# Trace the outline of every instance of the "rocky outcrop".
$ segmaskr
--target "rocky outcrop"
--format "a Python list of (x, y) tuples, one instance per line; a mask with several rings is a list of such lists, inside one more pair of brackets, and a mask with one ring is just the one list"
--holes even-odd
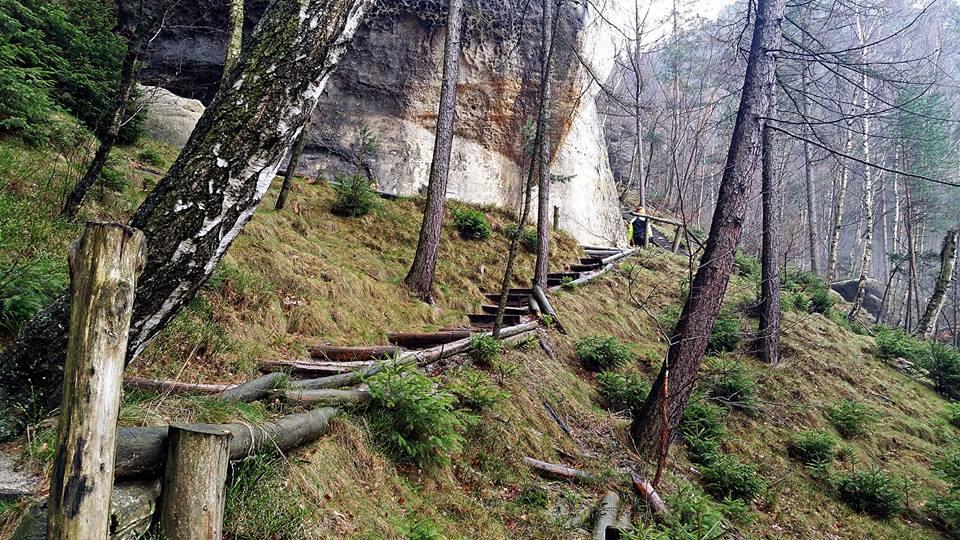
[[(358, 31), (338, 70), (333, 73), (315, 114), (310, 138), (299, 171), (305, 175), (330, 177), (357, 172), (355, 149), (360, 129), (366, 125), (378, 138), (377, 150), (364, 163), (382, 190), (402, 195), (415, 195), (425, 188), (428, 178), (439, 94), (446, 2), (438, 0), (381, 0), (379, 8)], [(448, 193), (450, 198), (516, 210), (522, 200), (521, 191), (528, 166), (524, 145), (526, 123), (536, 116), (536, 91), (539, 78), (539, 3), (526, 0), (468, 0), (456, 125)], [(623, 244), (625, 235), (594, 98), (598, 90), (591, 77), (603, 77), (613, 67), (613, 47), (599, 45), (611, 41), (611, 32), (605, 32), (593, 7), (567, 2), (561, 13), (555, 57), (552, 142), (555, 150), (552, 173), (565, 180), (553, 185), (551, 203), (559, 214), (559, 225), (586, 244)], [(147, 75), (184, 95), (209, 98), (216, 83), (209, 66), (223, 62), (224, 32), (190, 31), (174, 24), (158, 38), (160, 45), (149, 65), (158, 67)], [(226, 28), (225, 10), (221, 7), (192, 15), (207, 28)], [(247, 2), (248, 18), (255, 18), (263, 4)], [(193, 88), (187, 89), (189, 72), (198, 73)], [(181, 3), (177, 10), (187, 12), (195, 8)], [(580, 58), (591, 65), (592, 76), (581, 64)], [(174, 18), (190, 20), (189, 13), (179, 13)], [(178, 65), (176, 72), (161, 67)]]
[(140, 85), (139, 90), (139, 99), (146, 109), (146, 119), (144, 123), (144, 128), (147, 134), (152, 138), (180, 148), (185, 145), (205, 108), (201, 102), (195, 99), (183, 98), (161, 87)]
[[(872, 279), (868, 279), (866, 285), (864, 298), (862, 307), (876, 320), (879, 314), (882, 302), (882, 298), (884, 289), (884, 284), (877, 280)], [(832, 283), (830, 287), (848, 302), (853, 302), (858, 290), (859, 283), (859, 279), (851, 279)]]

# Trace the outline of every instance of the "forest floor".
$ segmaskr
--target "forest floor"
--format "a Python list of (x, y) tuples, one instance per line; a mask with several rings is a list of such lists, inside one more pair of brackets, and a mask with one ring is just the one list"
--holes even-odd
[[(556, 292), (551, 299), (568, 335), (544, 328), (540, 339), (504, 353), (502, 361), (483, 371), (508, 398), (499, 400), (466, 430), (464, 448), (449, 464), (423, 468), (391, 461), (363, 411), (347, 411), (334, 419), (330, 433), (315, 443), (278, 458), (259, 458), (232, 471), (225, 528), (230, 538), (585, 538), (602, 491), (615, 486), (634, 507), (634, 523), (652, 523), (652, 517), (624, 485), (621, 471), (632, 468), (651, 476), (654, 469), (630, 451), (628, 414), (610, 412), (598, 392), (596, 376), (582, 368), (575, 355), (576, 338), (608, 334), (632, 346), (638, 360), (621, 369), (653, 380), (667, 347), (655, 321), (679, 306), (689, 279), (688, 259), (653, 248), (623, 262), (613, 271), (584, 286)], [(722, 450), (755, 467), (771, 488), (747, 505), (709, 499), (682, 439), (672, 446), (660, 491), (669, 505), (693, 524), (721, 515), (718, 526), (688, 526), (686, 534), (651, 527), (638, 538), (940, 538), (923, 510), (924, 501), (948, 488), (930, 469), (960, 435), (942, 416), (946, 402), (925, 383), (911, 378), (875, 357), (875, 342), (822, 315), (790, 310), (785, 315), (783, 336), (784, 362), (776, 367), (763, 366), (750, 355), (746, 341), (734, 352), (707, 362), (703, 380), (717, 376), (725, 361), (741, 361), (756, 384), (755, 408), (729, 410)], [(480, 291), (496, 287), (506, 243), (506, 215), (485, 208), (494, 223), (495, 236), (483, 243), (460, 240), (452, 226), (445, 227), (437, 281), (437, 304), (430, 307), (411, 298), (400, 283), (415, 248), (421, 206), (418, 200), (382, 201), (378, 209), (360, 220), (330, 215), (331, 189), (326, 185), (300, 182), (284, 212), (272, 211), (275, 187), (200, 295), (129, 369), (130, 374), (198, 382), (233, 382), (250, 379), (261, 360), (303, 357), (311, 344), (368, 345), (385, 343), (385, 332), (427, 330), (458, 325), (484, 301)], [(169, 421), (259, 421), (290, 409), (280, 403), (226, 404), (210, 399), (128, 390), (123, 399), (121, 423), (148, 426)], [(814, 428), (836, 433), (824, 410), (845, 398), (865, 403), (877, 418), (866, 435), (844, 441), (843, 459), (813, 470), (788, 458), (786, 444), (796, 432)], [(825, 475), (878, 466), (900, 479), (908, 505), (901, 517), (878, 520), (854, 512), (835, 498)], [(118, 152), (118, 165), (126, 180), (118, 191), (100, 193), (82, 217), (124, 219), (155, 180), (138, 159), (150, 147), (169, 163), (174, 151), (148, 144)], [(0, 145), (0, 172), (13, 179), (0, 188), (0, 220), (31, 196), (30, 182), (45, 175), (16, 176), (37, 153), (12, 144)], [(33, 256), (49, 256), (53, 267), (65, 270), (65, 247), (83, 223), (54, 221), (56, 201), (35, 200), (35, 220), (47, 220)], [(50, 472), (54, 436), (50, 421), (41, 421), (8, 450), (18, 455), (17, 466), (47, 480)], [(527, 456), (583, 469), (599, 476), (597, 483), (586, 486), (537, 478), (521, 461)], [(741, 309), (755, 300), (755, 283), (735, 275), (725, 300), (749, 332), (757, 326)], [(575, 242), (560, 235), (554, 253), (557, 268), (579, 257)], [(0, 538), (23, 512), (20, 506), (0, 503)], [(518, 264), (522, 279), (530, 276), (532, 257), (525, 253)], [(464, 377), (462, 368), (440, 375), (445, 383)], [(554, 410), (570, 430), (567, 434), (547, 409)]]

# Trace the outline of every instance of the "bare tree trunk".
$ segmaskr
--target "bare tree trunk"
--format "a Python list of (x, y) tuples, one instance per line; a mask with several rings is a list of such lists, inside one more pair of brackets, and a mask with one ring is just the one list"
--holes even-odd
[[(808, 223), (808, 243), (811, 273), (820, 275), (820, 259), (817, 235), (817, 210), (814, 196), (815, 192), (811, 145), (804, 140), (803, 144), (804, 164), (804, 175), (806, 191), (806, 204)], [(807, 93), (808, 79), (807, 66), (801, 70), (801, 83), (803, 90), (801, 105), (803, 118), (807, 118), (809, 101)], [(803, 137), (808, 138), (809, 125), (803, 124)]]
[(282, 185), (275, 204), (275, 210), (282, 210), (285, 206), (295, 175), (296, 170), (305, 148), (306, 143), (309, 137), (311, 124), (308, 118), (294, 144), (291, 154), (284, 176)]
[(224, 66), (221, 79), (224, 83), (229, 79), (230, 73), (240, 54), (242, 45), (243, 33), (244, 11), (244, 0), (229, 0), (228, 40), (224, 60)]
[[(138, 283), (126, 360), (136, 357), (173, 316), (192, 299), (258, 207), (283, 159), (310, 115), (328, 79), (373, 0), (274, 0), (261, 20), (257, 32), (244, 49), (231, 76), (231, 83), (224, 85), (202, 117), (178, 159), (136, 212), (131, 224), (145, 233), (149, 256)], [(24, 326), (17, 340), (0, 355), (0, 410), (9, 411), (0, 418), (0, 438), (18, 432), (24, 417), (15, 411), (28, 410), (43, 414), (59, 404), (69, 303), (65, 294)]]
[(708, 337), (717, 317), (728, 282), (749, 196), (749, 192), (759, 156), (764, 118), (769, 112), (775, 76), (776, 57), (772, 51), (779, 46), (785, 0), (758, 0), (757, 13), (741, 98), (710, 233), (699, 268), (693, 280), (665, 362), (643, 407), (634, 417), (631, 427), (632, 439), (648, 457), (664, 456), (685, 408), (707, 346)]
[(445, 40), (443, 74), (433, 156), (431, 164), (427, 198), (417, 248), (412, 265), (405, 279), (405, 283), (414, 295), (429, 303), (433, 303), (432, 290), (444, 213), (450, 158), (454, 133), (454, 120), (456, 108), (457, 85), (459, 77), (459, 61), (463, 7), (463, 0), (449, 0), (447, 31)]
[[(836, 269), (838, 257), (838, 250), (841, 233), (843, 214), (847, 187), (849, 175), (849, 169), (842, 163), (840, 178), (833, 210), (833, 224), (831, 238), (828, 253), (828, 261), (826, 277), (826, 281), (829, 285), (836, 279)], [(846, 133), (846, 138), (844, 148), (844, 152), (849, 155), (852, 149), (852, 132), (848, 130)]]
[(761, 304), (759, 324), (761, 347), (761, 359), (770, 364), (777, 364), (780, 360), (780, 349), (779, 345), (781, 309), (780, 294), (780, 222), (778, 210), (781, 196), (779, 183), (773, 176), (772, 135), (769, 128), (764, 128), (762, 138), (762, 214), (763, 218), (762, 235), (762, 250), (761, 259), (762, 267)]
[(955, 264), (957, 259), (957, 230), (948, 230), (945, 236), (940, 255), (941, 266), (933, 292), (924, 312), (918, 322), (915, 334), (928, 338), (934, 334), (940, 314), (946, 299), (946, 293), (953, 281)]
[(549, 261), (550, 201), (551, 176), (550, 171), (550, 77), (553, 48), (552, 41), (553, 36), (554, 0), (543, 0), (543, 10), (541, 56), (541, 74), (538, 119), (538, 131), (543, 134), (538, 141), (537, 158), (539, 165), (538, 191), (537, 250), (533, 286), (545, 288), (547, 284), (548, 266)]
[[(874, 218), (872, 168), (864, 165), (863, 192), (864, 201), (863, 210), (863, 224), (864, 242), (857, 293), (847, 317), (851, 320), (855, 319), (863, 303), (867, 281), (871, 273)], [(865, 70), (861, 75), (861, 85), (863, 89), (863, 109), (864, 113), (863, 122), (862, 147), (863, 160), (869, 164), (871, 158), (870, 149), (870, 119), (869, 114), (871, 107), (869, 92), (867, 90), (869, 80)], [(862, 59), (866, 61), (866, 52), (862, 49), (861, 54)], [(861, 30), (861, 44), (865, 43), (865, 37)], [(858, 15), (857, 20), (857, 26), (860, 27), (860, 19)]]
[(913, 316), (913, 298), (916, 288), (916, 252), (914, 239), (913, 224), (913, 209), (911, 193), (909, 185), (905, 185), (905, 200), (906, 204), (904, 221), (907, 247), (908, 264), (907, 291), (905, 297), (905, 304), (904, 327), (908, 331), (912, 328)]

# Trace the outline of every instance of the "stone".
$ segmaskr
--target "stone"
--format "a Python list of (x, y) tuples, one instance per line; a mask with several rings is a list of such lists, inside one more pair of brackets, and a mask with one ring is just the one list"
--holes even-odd
[[(877, 280), (873, 279), (868, 279), (866, 285), (862, 308), (865, 310), (876, 320), (880, 310), (884, 288), (884, 284)], [(847, 302), (853, 302), (857, 293), (859, 282), (858, 278), (834, 282), (830, 286), (831, 290), (836, 292)]]
[(147, 105), (147, 117), (143, 127), (150, 138), (181, 148), (185, 145), (197, 122), (205, 110), (204, 106), (199, 100), (181, 97), (161, 87), (139, 85), (141, 103)]

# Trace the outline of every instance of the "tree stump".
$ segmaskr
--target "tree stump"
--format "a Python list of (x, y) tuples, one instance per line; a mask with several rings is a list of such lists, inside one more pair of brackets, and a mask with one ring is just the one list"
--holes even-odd
[(231, 433), (224, 430), (182, 425), (171, 425), (168, 431), (167, 462), (165, 468), (160, 507), (160, 527), (166, 539), (173, 540), (219, 540), (222, 536), (222, 529), (225, 500), (225, 483), (230, 454)]

